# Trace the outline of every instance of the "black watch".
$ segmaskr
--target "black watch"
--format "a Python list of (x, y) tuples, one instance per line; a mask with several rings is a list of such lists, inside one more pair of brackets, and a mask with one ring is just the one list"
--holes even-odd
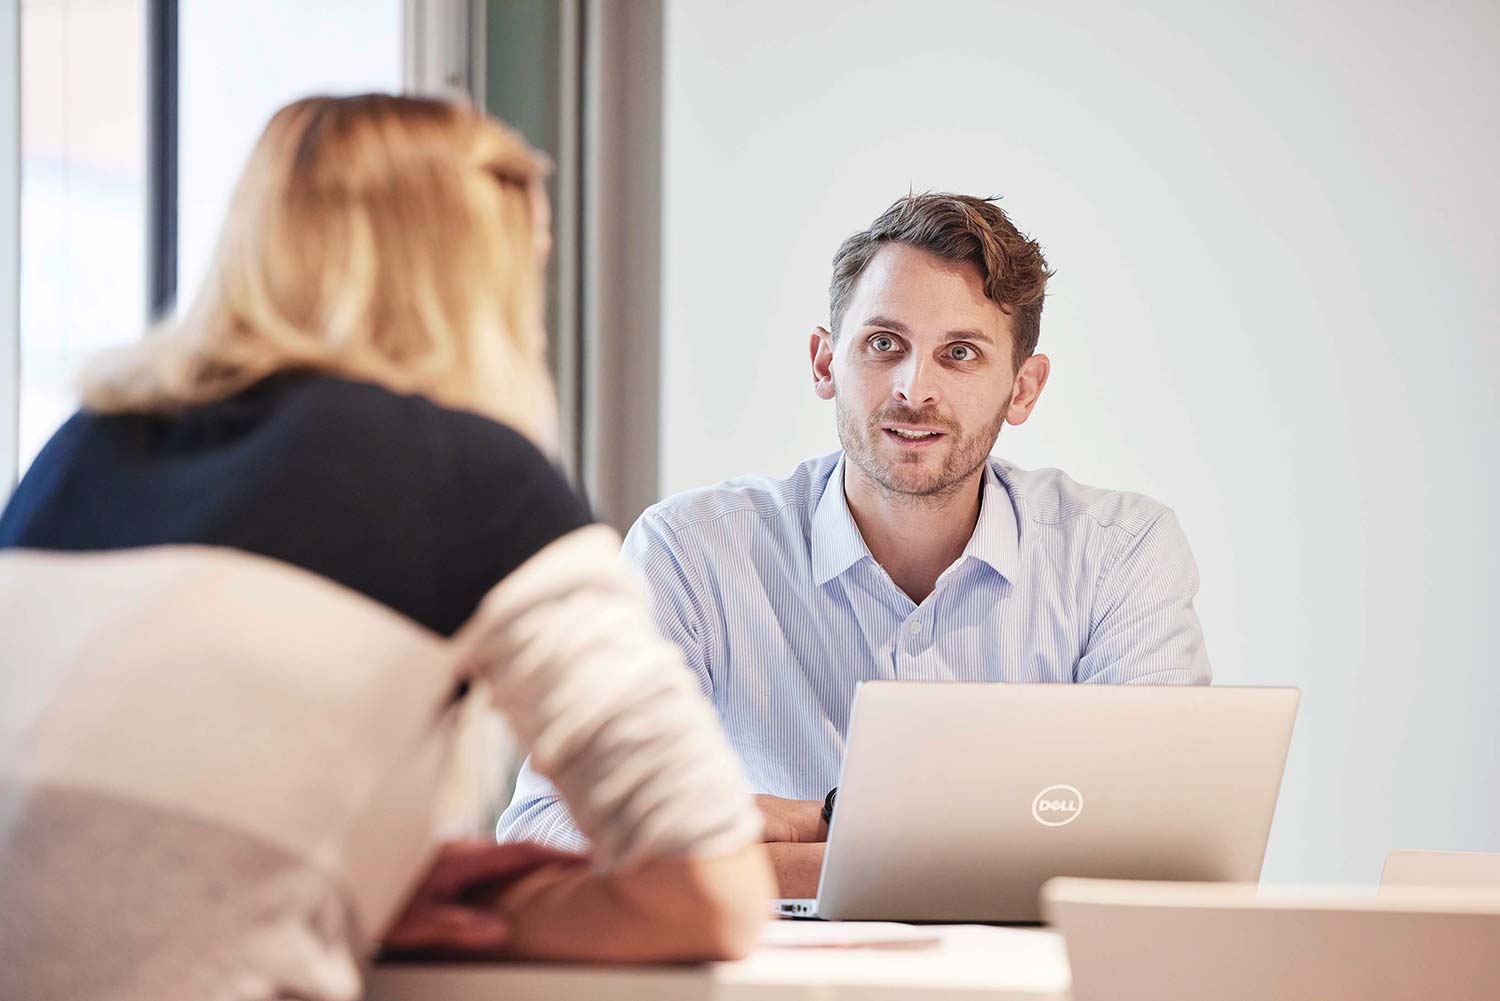
[(821, 819), (825, 825), (831, 825), (837, 791), (837, 787), (835, 787), (826, 794), (821, 814)]

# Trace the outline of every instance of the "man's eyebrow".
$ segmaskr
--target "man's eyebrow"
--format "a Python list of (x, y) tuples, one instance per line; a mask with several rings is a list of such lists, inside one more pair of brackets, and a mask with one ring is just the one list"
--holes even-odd
[(906, 336), (911, 332), (906, 325), (896, 320), (877, 315), (866, 319), (860, 326), (867, 327), (881, 327)]
[(993, 346), (995, 341), (991, 336), (977, 329), (949, 330), (944, 336), (944, 342), (963, 340), (973, 340), (980, 341)]

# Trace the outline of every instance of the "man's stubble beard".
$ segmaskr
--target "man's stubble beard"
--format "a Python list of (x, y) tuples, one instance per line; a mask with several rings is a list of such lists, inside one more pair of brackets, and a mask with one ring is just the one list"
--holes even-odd
[[(962, 487), (967, 479), (986, 462), (1004, 424), (1004, 417), (1010, 402), (1008, 398), (987, 427), (976, 434), (965, 435), (949, 421), (938, 420), (919, 411), (887, 408), (873, 415), (863, 424), (845, 407), (842, 398), (835, 396), (836, 424), (841, 445), (849, 459), (892, 500), (903, 500), (909, 503), (939, 503)], [(942, 465), (937, 471), (916, 482), (902, 482), (895, 474), (896, 464), (884, 462), (877, 451), (881, 437), (885, 434), (880, 425), (887, 420), (944, 427), (950, 439)]]

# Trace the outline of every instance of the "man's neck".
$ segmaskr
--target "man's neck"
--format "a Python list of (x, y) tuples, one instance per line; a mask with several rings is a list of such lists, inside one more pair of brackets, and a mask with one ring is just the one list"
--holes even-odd
[(915, 496), (892, 493), (866, 475), (856, 464), (846, 462), (843, 488), (850, 513), (873, 557), (885, 570), (895, 584), (918, 605), (934, 590), (938, 577), (959, 558), (971, 537), (978, 519), (984, 471), (983, 465), (952, 490), (941, 495)]

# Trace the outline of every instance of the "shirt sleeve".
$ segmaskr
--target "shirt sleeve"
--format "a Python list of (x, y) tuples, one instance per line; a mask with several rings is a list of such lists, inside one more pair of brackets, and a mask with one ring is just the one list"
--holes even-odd
[[(618, 535), (598, 525), (576, 530), (546, 547), (493, 589), (461, 636), (467, 674), (489, 681), (497, 705), (530, 753), (529, 769), (550, 781), (602, 865), (613, 866), (665, 855), (725, 855), (757, 840), (761, 824), (741, 772), (712, 711), (683, 667), (681, 653), (656, 632), (637, 581), (618, 560)], [(532, 796), (531, 817), (557, 808)], [(564, 835), (560, 828), (551, 835), (554, 844)]]
[(646, 589), (651, 618), (661, 634), (677, 646), (700, 692), (711, 701), (714, 695), (710, 651), (714, 647), (717, 634), (700, 577), (674, 531), (655, 509), (648, 509), (631, 528), (623, 544), (622, 559), (634, 570)]
[(558, 790), (547, 778), (536, 771), (529, 756), (523, 764), (518, 775), (512, 800), (497, 822), (495, 839), (502, 843), (529, 841), (566, 851), (589, 852), (593, 846), (579, 830)]
[(1096, 596), (1087, 646), (1075, 670), (1075, 681), (1084, 683), (1209, 684), (1211, 673), (1201, 626), (1193, 605), (1199, 583), (1198, 570), (1186, 539), (1173, 513), (1164, 511), (1133, 536), (1126, 538), (1102, 578)]

